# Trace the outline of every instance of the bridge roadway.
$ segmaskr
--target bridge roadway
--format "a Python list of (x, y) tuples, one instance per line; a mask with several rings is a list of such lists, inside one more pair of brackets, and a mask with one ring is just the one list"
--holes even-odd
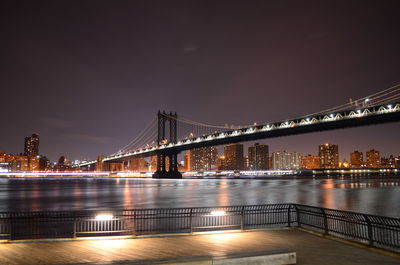
[[(170, 143), (138, 150), (128, 153), (113, 155), (105, 158), (102, 162), (118, 162), (131, 157), (145, 157), (155, 155), (160, 153), (171, 154), (175, 154), (189, 149), (227, 144), (271, 138), (322, 131), (362, 126), (400, 121), (400, 103), (394, 103), (390, 104), (380, 105), (333, 113), (328, 113), (316, 116), (302, 118), (298, 119), (275, 122), (222, 132), (209, 135), (181, 140), (176, 143)], [(79, 164), (78, 166), (86, 166), (96, 163), (96, 161), (90, 161)]]
[[(283, 230), (267, 230), (252, 232), (236, 232), (213, 234), (184, 235), (161, 237), (145, 237), (133, 239), (106, 239), (62, 241), (37, 241), (0, 244), (0, 264), (5, 265), (74, 264), (86, 265), (97, 264), (164, 264), (180, 257), (197, 256), (219, 256), (242, 251), (271, 251), (284, 248), (296, 252), (297, 264), (318, 265), (344, 264), (349, 265), (391, 265), (400, 264), (400, 255), (393, 254), (392, 256), (365, 248), (322, 237), (297, 229), (287, 229)], [(159, 263), (152, 263), (156, 258)]]

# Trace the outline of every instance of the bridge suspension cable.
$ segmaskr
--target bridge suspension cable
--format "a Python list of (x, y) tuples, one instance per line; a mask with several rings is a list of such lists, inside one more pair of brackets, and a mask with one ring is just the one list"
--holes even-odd
[(156, 119), (152, 119), (139, 134), (126, 145), (121, 148), (116, 152), (114, 154), (122, 153), (131, 150), (135, 149), (135, 147), (140, 146), (141, 146), (148, 143), (144, 143), (145, 141), (149, 141), (149, 138), (152, 137), (152, 139), (156, 139), (154, 135), (156, 131)]
[(202, 126), (205, 127), (217, 129), (233, 129), (242, 128), (246, 126), (228, 125), (229, 124), (223, 125), (217, 125), (209, 124), (201, 122), (194, 121), (184, 117), (178, 116), (180, 117), (169, 116), (171, 115), (166, 114), (167, 117), (174, 119), (180, 122), (192, 125)]
[(350, 102), (327, 109), (316, 112), (301, 116), (300, 118), (318, 115), (331, 112), (337, 112), (347, 110), (352, 107), (360, 107), (369, 105), (374, 104), (382, 104), (391, 100), (400, 99), (400, 84), (396, 84), (398, 85), (393, 86), (381, 91), (372, 94), (356, 100), (350, 100)]

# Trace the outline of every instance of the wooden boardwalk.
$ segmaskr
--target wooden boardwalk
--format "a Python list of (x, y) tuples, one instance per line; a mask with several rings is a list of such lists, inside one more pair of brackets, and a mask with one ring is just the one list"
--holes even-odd
[(345, 265), (360, 264), (383, 265), (400, 264), (400, 258), (393, 257), (321, 237), (296, 229), (289, 230), (271, 230), (252, 232), (240, 232), (162, 237), (154, 237), (130, 239), (112, 239), (80, 240), (47, 242), (9, 243), (0, 244), (0, 264), (4, 265), (27, 264), (25, 265), (46, 264), (127, 264), (131, 261), (177, 257), (184, 256), (221, 255), (233, 252), (267, 250), (286, 248), (297, 252), (297, 264), (320, 265), (347, 264)]

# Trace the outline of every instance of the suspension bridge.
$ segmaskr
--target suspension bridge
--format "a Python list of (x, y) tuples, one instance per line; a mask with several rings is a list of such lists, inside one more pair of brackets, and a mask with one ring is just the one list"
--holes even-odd
[[(400, 84), (356, 100), (350, 99), (348, 103), (306, 115), (301, 116), (296, 118), (259, 124), (237, 126), (231, 125), (216, 125), (199, 122), (179, 116), (175, 113), (158, 112), (156, 118), (149, 123), (133, 140), (113, 154), (103, 157), (101, 162), (106, 163), (118, 162), (122, 163), (128, 159), (152, 156), (157, 156), (157, 169), (153, 176), (155, 178), (180, 178), (181, 174), (178, 170), (177, 155), (183, 151), (197, 148), (213, 146), (292, 135), (369, 125), (400, 121)], [(97, 160), (83, 162), (75, 166), (88, 170), (92, 169)], [(169, 157), (169, 168), (166, 168), (166, 161)], [(178, 140), (178, 126), (179, 132), (182, 137)]]

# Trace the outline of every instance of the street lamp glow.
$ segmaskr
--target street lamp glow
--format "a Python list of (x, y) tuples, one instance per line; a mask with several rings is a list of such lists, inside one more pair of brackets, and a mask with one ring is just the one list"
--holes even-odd
[(222, 216), (226, 215), (226, 212), (222, 210), (214, 210), (216, 211), (211, 211), (210, 214), (212, 216)]
[(110, 214), (102, 213), (104, 214), (99, 214), (95, 216), (95, 220), (102, 221), (112, 220), (114, 216)]

